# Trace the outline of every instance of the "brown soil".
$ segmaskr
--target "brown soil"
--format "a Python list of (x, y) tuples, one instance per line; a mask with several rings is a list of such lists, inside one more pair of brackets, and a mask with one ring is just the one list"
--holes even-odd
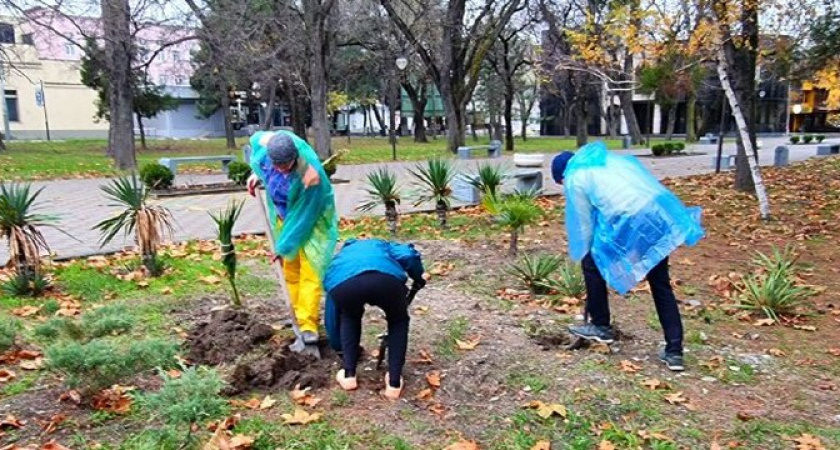
[(223, 309), (212, 312), (209, 321), (201, 322), (196, 325), (188, 335), (186, 344), (188, 348), (187, 358), (192, 362), (201, 364), (216, 365), (234, 361), (272, 338), (274, 331), (268, 324), (259, 321), (245, 310)]

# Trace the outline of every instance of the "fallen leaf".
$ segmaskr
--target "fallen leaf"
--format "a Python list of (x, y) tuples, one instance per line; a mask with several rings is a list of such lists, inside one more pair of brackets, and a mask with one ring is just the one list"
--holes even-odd
[(427, 350), (420, 350), (419, 354), (419, 358), (412, 361), (413, 362), (423, 364), (429, 364), (433, 363), (433, 359), (431, 353)]
[(826, 450), (822, 443), (820, 439), (810, 434), (803, 434), (800, 436), (791, 440), (797, 443), (797, 450)]
[(214, 285), (218, 284), (221, 282), (221, 278), (215, 275), (210, 275), (199, 279), (203, 282), (207, 284)]
[(800, 330), (806, 331), (810, 331), (812, 332), (817, 331), (817, 327), (810, 325), (794, 325), (793, 328)]
[(678, 264), (689, 266), (694, 266), (695, 264), (694, 262), (687, 258), (684, 258), (679, 261), (678, 260)]
[(43, 355), (40, 351), (32, 350), (21, 350), (15, 353), (15, 354), (18, 359), (27, 360), (34, 360), (43, 356)]
[(281, 416), (286, 424), (293, 425), (298, 425), (296, 424), (304, 425), (313, 422), (318, 421), (321, 417), (321, 413), (313, 413), (311, 414), (302, 409), (297, 408), (293, 414), (282, 414)]
[(768, 350), (768, 354), (773, 355), (771, 356), (782, 357), (787, 356), (785, 352), (779, 349), (775, 348), (772, 348)]
[(54, 440), (52, 440), (40, 447), (40, 450), (72, 450), (62, 445)]
[(204, 445), (203, 450), (247, 450), (251, 448), (254, 442), (254, 439), (248, 436), (240, 434), (230, 437), (230, 435), (223, 427), (218, 427), (209, 441)]
[(37, 314), (41, 309), (41, 307), (29, 306), (26, 306), (18, 308), (12, 310), (12, 314), (21, 317), (29, 317)]
[(251, 447), (254, 442), (253, 438), (242, 434), (234, 435), (230, 442), (231, 449), (247, 449)]
[(81, 397), (79, 393), (75, 390), (71, 390), (61, 394), (58, 400), (63, 402), (65, 401), (73, 403), (77, 405), (81, 403)]
[(557, 404), (547, 404), (543, 402), (538, 400), (534, 400), (526, 405), (527, 409), (528, 408), (536, 409), (539, 416), (543, 418), (548, 418), (555, 414), (564, 418), (568, 417), (567, 416), (567, 411), (565, 407), (561, 405)]
[(417, 306), (414, 311), (414, 313), (418, 315), (422, 315), (428, 312), (429, 308), (428, 306)]
[(609, 441), (607, 440), (603, 440), (599, 443), (598, 450), (615, 450), (615, 446)]
[(25, 424), (25, 422), (18, 419), (13, 415), (9, 414), (0, 422), (0, 430), (7, 428), (12, 428), (17, 429), (22, 428)]
[(642, 380), (641, 384), (651, 390), (663, 389), (667, 389), (667, 385), (658, 379), (654, 378), (651, 378)]
[(19, 364), (19, 367), (25, 370), (39, 370), (43, 367), (44, 363), (43, 362), (43, 358), (39, 357), (33, 360), (23, 361)]
[(277, 402), (278, 401), (269, 396), (266, 396), (262, 401), (259, 406), (260, 411), (261, 410), (265, 410), (269, 409), (274, 406)]
[(182, 372), (176, 369), (171, 369), (167, 371), (166, 372), (167, 376), (172, 379), (177, 379), (181, 377), (182, 376)]
[(0, 383), (4, 383), (14, 379), (16, 378), (16, 374), (12, 371), (7, 369), (0, 369)]
[(677, 405), (687, 403), (688, 399), (684, 397), (683, 391), (673, 393), (664, 395), (663, 398), (669, 403), (673, 405)]
[(458, 442), (451, 444), (443, 450), (479, 450), (478, 444), (474, 441), (463, 440)]
[(545, 440), (541, 440), (536, 443), (531, 449), (532, 450), (551, 450), (551, 445), (550, 441)]
[(481, 340), (481, 336), (475, 338), (464, 341), (456, 339), (456, 344), (459, 349), (469, 351), (474, 350)]
[(766, 319), (760, 319), (754, 322), (753, 325), (758, 326), (772, 326), (776, 324), (775, 320), (768, 318), (764, 318)]
[(321, 403), (322, 399), (316, 397), (310, 393), (310, 388), (301, 389), (299, 384), (290, 392), (290, 396), (296, 404), (300, 405), (305, 406), (313, 407), (320, 403)]
[(439, 371), (434, 371), (426, 374), (426, 379), (429, 385), (433, 388), (440, 388), (441, 384), (441, 376)]
[(225, 418), (222, 422), (217, 421), (213, 421), (207, 424), (207, 429), (214, 432), (218, 429), (227, 430), (233, 429), (236, 425), (241, 419), (241, 414), (236, 414)]
[(431, 398), (433, 394), (433, 390), (431, 388), (427, 388), (422, 390), (415, 396), (416, 401), (417, 400), (423, 400)]
[(141, 280), (136, 283), (137, 287), (142, 289), (145, 288), (149, 287), (149, 282), (146, 280)]
[(751, 412), (743, 411), (737, 411), (736, 416), (739, 420), (744, 421), (749, 421), (755, 419), (755, 415), (750, 413)]
[(255, 410), (259, 409), (261, 403), (260, 399), (254, 397), (246, 401), (238, 400), (234, 399), (229, 402), (234, 406)]
[(605, 354), (611, 354), (611, 351), (610, 346), (604, 343), (596, 342), (590, 346), (590, 350), (596, 353)]
[(828, 350), (827, 349), (827, 353), (837, 357), (840, 357), (840, 348), (832, 348)]
[(620, 370), (624, 372), (631, 373), (636, 373), (641, 370), (641, 367), (628, 360), (622, 360), (620, 363)]
[(438, 403), (434, 403), (428, 407), (429, 411), (433, 413), (438, 416), (443, 416), (446, 410), (444, 406), (442, 404)]
[(160, 292), (163, 295), (169, 295), (173, 293), (173, 289), (172, 288), (167, 286), (167, 287), (162, 288)]
[(50, 434), (56, 431), (57, 427), (64, 421), (66, 420), (66, 415), (62, 414), (56, 414), (51, 417), (49, 421), (45, 423), (42, 427), (44, 434)]
[(95, 395), (91, 403), (94, 409), (120, 414), (124, 414), (129, 413), (133, 400), (127, 393), (133, 388), (118, 385), (114, 385), (111, 389), (106, 389)]

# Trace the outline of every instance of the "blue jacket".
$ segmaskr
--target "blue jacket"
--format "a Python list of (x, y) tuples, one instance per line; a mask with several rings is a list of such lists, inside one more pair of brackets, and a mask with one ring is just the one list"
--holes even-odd
[(327, 293), (325, 309), (325, 326), (330, 344), (335, 350), (340, 350), (337, 309), (334, 302), (328, 293), (343, 282), (349, 279), (366, 272), (378, 272), (390, 275), (404, 282), (411, 278), (415, 283), (424, 284), (422, 277), (424, 269), (420, 253), (410, 244), (403, 244), (377, 239), (367, 239), (363, 240), (349, 239), (344, 244), (342, 248), (334, 257), (327, 269), (324, 280), (324, 288)]
[(682, 244), (694, 245), (706, 235), (701, 223), (701, 208), (688, 208), (632, 156), (620, 156), (609, 153), (602, 141), (583, 146), (569, 162), (564, 173), (564, 187), (566, 202), (566, 225), (569, 241), (570, 256), (577, 262), (590, 252), (597, 266), (609, 286), (624, 295), (644, 278), (651, 269)]

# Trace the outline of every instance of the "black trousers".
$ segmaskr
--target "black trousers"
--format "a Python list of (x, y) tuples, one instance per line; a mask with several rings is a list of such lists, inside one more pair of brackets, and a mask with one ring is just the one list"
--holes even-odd
[[(650, 287), (660, 323), (662, 327), (666, 343), (666, 351), (681, 354), (683, 350), (683, 328), (676, 298), (670, 282), (668, 258), (665, 258), (648, 273), (646, 277)], [(598, 269), (592, 256), (588, 254), (582, 261), (582, 266), (587, 292), (586, 307), (592, 324), (600, 326), (609, 326), (611, 322), (608, 298), (607, 284)]]
[(339, 331), (343, 355), (343, 363), (346, 377), (355, 376), (358, 359), (365, 303), (376, 306), (385, 312), (388, 330), (388, 359), (390, 386), (399, 388), (402, 371), (405, 364), (410, 319), (406, 300), (408, 289), (402, 281), (390, 275), (378, 272), (365, 272), (341, 283), (329, 292), (338, 310)]

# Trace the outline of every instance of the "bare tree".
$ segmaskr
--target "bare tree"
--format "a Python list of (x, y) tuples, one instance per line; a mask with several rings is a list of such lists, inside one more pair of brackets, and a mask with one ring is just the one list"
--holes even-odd
[(516, 98), (517, 91), (520, 91), (523, 78), (523, 72), (533, 66), (533, 44), (527, 38), (522, 36), (525, 29), (530, 26), (530, 22), (525, 22), (522, 26), (515, 27), (510, 25), (501, 32), (494, 46), (488, 54), (488, 61), (502, 82), (504, 89), (504, 108), (503, 115), (505, 123), (505, 150), (514, 151), (513, 126), (513, 109)]

